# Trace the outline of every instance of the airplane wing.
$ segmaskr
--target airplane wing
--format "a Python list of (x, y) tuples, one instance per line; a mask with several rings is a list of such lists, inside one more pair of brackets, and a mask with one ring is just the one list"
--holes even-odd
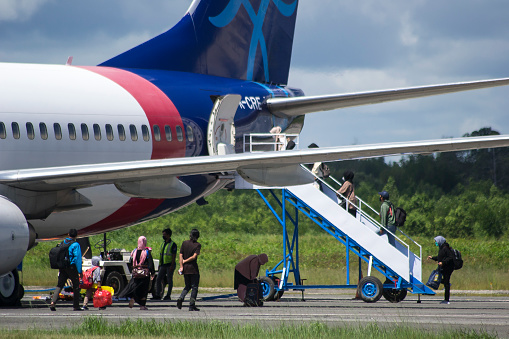
[[(94, 164), (58, 167), (25, 169), (0, 171), (0, 183), (15, 187), (43, 191), (87, 187), (99, 185), (148, 180), (156, 178), (185, 176), (199, 174), (233, 172), (246, 173), (274, 169), (284, 169), (289, 166), (320, 161), (324, 162), (408, 154), (430, 154), (436, 152), (456, 151), (485, 148), (504, 147), (509, 146), (509, 135), (443, 139), (425, 141), (386, 143), (381, 144), (361, 145), (285, 151), (231, 154), (222, 156), (206, 156), (187, 158), (179, 158), (111, 163)], [(269, 180), (267, 184), (275, 185)]]
[(464, 91), (478, 89), (509, 85), (509, 78), (495, 79), (478, 81), (416, 87), (387, 90), (355, 93), (334, 95), (312, 96), (281, 98), (268, 98), (267, 105), (272, 114), (290, 116), (295, 116), (322, 111), (365, 105), (416, 98)]

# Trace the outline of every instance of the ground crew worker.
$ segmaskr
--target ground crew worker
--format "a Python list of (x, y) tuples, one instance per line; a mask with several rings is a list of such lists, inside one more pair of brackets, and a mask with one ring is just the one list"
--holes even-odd
[(166, 295), (163, 300), (171, 300), (171, 294), (173, 286), (173, 275), (175, 270), (176, 264), (175, 262), (177, 250), (177, 245), (173, 242), (171, 238), (172, 232), (170, 228), (167, 228), (162, 231), (162, 236), (164, 241), (161, 246), (160, 251), (159, 266), (158, 273), (156, 281), (155, 290), (155, 295), (153, 299), (160, 300), (164, 294), (164, 279), (166, 276), (166, 281), (168, 285), (168, 290)]

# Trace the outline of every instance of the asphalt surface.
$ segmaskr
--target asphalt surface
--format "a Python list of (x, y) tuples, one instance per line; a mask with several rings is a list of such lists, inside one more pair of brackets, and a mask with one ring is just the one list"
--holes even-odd
[(353, 300), (354, 290), (307, 290), (303, 300), (300, 292), (287, 291), (278, 302), (266, 302), (263, 307), (255, 308), (243, 307), (236, 297), (227, 295), (235, 291), (226, 289), (200, 290), (197, 304), (199, 312), (188, 312), (188, 296), (181, 310), (177, 309), (175, 301), (180, 290), (174, 288), (173, 301), (157, 301), (149, 300), (147, 304), (148, 310), (143, 312), (136, 303), (134, 309), (129, 309), (127, 301), (116, 301), (105, 310), (91, 308), (87, 311), (77, 312), (73, 310), (71, 301), (60, 301), (55, 312), (49, 311), (49, 301), (44, 300), (48, 293), (26, 293), (21, 307), (0, 308), (0, 329), (59, 328), (81, 322), (85, 316), (102, 316), (110, 322), (118, 323), (127, 319), (154, 319), (158, 321), (204, 321), (217, 320), (236, 324), (255, 323), (265, 326), (277, 326), (281, 324), (298, 324), (320, 322), (333, 326), (362, 326), (375, 323), (381, 326), (396, 324), (419, 328), (433, 329), (438, 331), (442, 329), (473, 329), (495, 334), (502, 338), (509, 338), (509, 296), (501, 294), (467, 295), (452, 291), (451, 303), (447, 305), (439, 304), (443, 297), (439, 294), (434, 296), (422, 296), (419, 304), (417, 296), (409, 294), (401, 303), (390, 303), (382, 297), (377, 303), (366, 303), (360, 300)]

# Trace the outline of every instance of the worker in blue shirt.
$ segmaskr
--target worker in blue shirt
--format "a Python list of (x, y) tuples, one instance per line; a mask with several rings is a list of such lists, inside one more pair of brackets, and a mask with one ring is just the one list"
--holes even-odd
[(64, 268), (59, 269), (58, 281), (50, 306), (50, 311), (56, 311), (55, 305), (61, 291), (68, 279), (71, 280), (73, 288), (73, 307), (74, 311), (83, 311), (79, 306), (80, 287), (79, 287), (82, 276), (82, 257), (81, 248), (79, 244), (76, 240), (78, 233), (76, 229), (70, 229), (68, 235), (70, 236), (64, 240), (61, 246), (68, 246), (69, 264)]

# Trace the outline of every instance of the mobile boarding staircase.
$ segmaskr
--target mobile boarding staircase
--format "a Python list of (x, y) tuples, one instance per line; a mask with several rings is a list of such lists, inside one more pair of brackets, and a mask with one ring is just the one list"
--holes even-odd
[[(401, 231), (401, 235), (405, 237), (405, 241), (396, 235), (395, 247), (390, 244), (387, 237), (388, 230), (381, 226), (369, 213), (378, 217), (379, 213), (368, 205), (358, 197), (357, 216), (352, 215), (339, 205), (335, 189), (318, 177), (317, 182), (311, 184), (279, 188), (269, 188), (251, 185), (259, 194), (283, 228), (283, 259), (273, 268), (266, 271), (266, 276), (262, 280), (264, 299), (268, 301), (279, 299), (285, 291), (327, 288), (357, 288), (359, 297), (366, 302), (377, 302), (382, 296), (390, 302), (401, 302), (406, 296), (408, 291), (418, 295), (418, 303), (422, 294), (434, 295), (435, 293), (422, 282), (422, 247)], [(300, 274), (299, 263), (299, 243), (298, 238), (299, 211), (346, 247), (346, 285), (304, 285)], [(351, 284), (350, 271), (350, 252), (359, 257), (359, 272), (358, 283)], [(370, 273), (373, 268), (379, 272), (386, 278), (384, 283)], [(250, 188), (239, 176), (236, 181), (236, 188)], [(362, 260), (368, 264), (367, 275), (362, 278)], [(289, 238), (288, 229), (289, 221), (293, 226), (293, 235)], [(329, 176), (329, 180), (340, 187), (340, 182)], [(293, 272), (295, 283), (289, 282), (289, 276)], [(384, 235), (379, 235), (380, 229), (384, 229)], [(321, 190), (316, 187), (319, 181)], [(274, 206), (269, 199), (276, 202)], [(275, 194), (280, 190), (281, 194)]]

